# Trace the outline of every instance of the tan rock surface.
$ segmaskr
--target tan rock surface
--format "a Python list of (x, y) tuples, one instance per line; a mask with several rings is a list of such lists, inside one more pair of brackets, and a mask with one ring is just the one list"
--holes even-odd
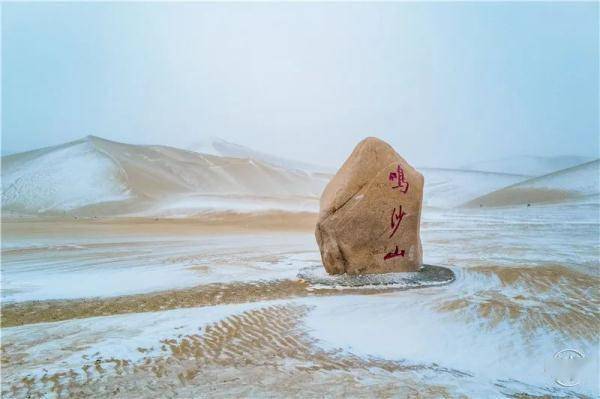
[(325, 268), (329, 274), (360, 274), (417, 271), (422, 264), (422, 250), (420, 238), (420, 221), (424, 180), (423, 176), (411, 166), (388, 144), (376, 138), (370, 137), (360, 142), (324, 190), (320, 202), (320, 212), (315, 233)]

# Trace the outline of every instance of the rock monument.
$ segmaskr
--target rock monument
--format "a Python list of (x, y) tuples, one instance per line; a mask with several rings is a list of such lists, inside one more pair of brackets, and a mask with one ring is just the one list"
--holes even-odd
[(422, 175), (405, 161), (390, 145), (376, 138), (370, 137), (360, 142), (324, 190), (320, 202), (320, 211), (315, 233), (324, 266), (329, 275), (346, 273), (351, 275), (396, 272), (415, 272), (422, 266), (422, 248), (420, 238), (420, 224), (424, 179)]

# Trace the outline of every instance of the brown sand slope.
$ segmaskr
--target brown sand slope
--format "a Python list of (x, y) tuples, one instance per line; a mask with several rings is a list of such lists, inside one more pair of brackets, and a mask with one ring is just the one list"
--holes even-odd
[(213, 156), (164, 146), (131, 145), (89, 136), (83, 139), (61, 145), (9, 156), (2, 157), (2, 207), (5, 212), (32, 214), (44, 213), (49, 214), (73, 213), (78, 210), (82, 213), (101, 215), (118, 215), (147, 209), (151, 204), (167, 200), (172, 196), (191, 194), (197, 195), (232, 196), (239, 200), (246, 196), (260, 198), (308, 198), (317, 199), (328, 178), (326, 174), (313, 173), (295, 169), (287, 169), (256, 160)]
[(543, 176), (527, 180), (493, 192), (474, 199), (465, 203), (464, 207), (495, 206), (506, 206), (533, 203), (554, 203), (578, 200), (599, 195), (600, 191), (600, 160), (596, 160), (578, 166), (566, 169)]

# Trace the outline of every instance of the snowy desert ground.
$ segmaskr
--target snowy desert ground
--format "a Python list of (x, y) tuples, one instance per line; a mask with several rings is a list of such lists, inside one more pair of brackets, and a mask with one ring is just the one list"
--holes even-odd
[[(325, 395), (340, 397), (599, 397), (599, 256), (600, 214), (597, 161), (562, 158), (553, 171), (552, 160), (529, 158), (520, 165), (497, 161), (460, 169), (422, 169), (426, 179), (422, 232), (425, 263), (452, 267), (457, 277), (452, 285), (415, 290), (317, 289), (295, 277), (301, 268), (321, 264), (313, 232), (320, 192), (334, 170), (288, 161), (221, 141), (202, 144), (190, 151), (158, 146), (135, 146), (89, 137), (80, 141), (2, 158), (2, 394), (7, 397), (321, 397)], [(565, 348), (577, 351), (584, 359), (560, 360), (554, 355)]]

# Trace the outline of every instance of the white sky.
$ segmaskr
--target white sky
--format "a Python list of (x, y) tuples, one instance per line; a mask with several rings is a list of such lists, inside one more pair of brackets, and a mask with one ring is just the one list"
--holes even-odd
[(388, 141), (413, 164), (429, 166), (457, 166), (474, 161), (518, 155), (573, 155), (598, 156), (599, 104), (598, 100), (599, 30), (598, 3), (503, 3), (216, 3), (2, 3), (2, 136), (3, 154), (71, 141), (92, 134), (117, 141), (185, 146), (210, 135), (286, 157), (330, 165), (341, 163), (360, 139), (373, 134)]

